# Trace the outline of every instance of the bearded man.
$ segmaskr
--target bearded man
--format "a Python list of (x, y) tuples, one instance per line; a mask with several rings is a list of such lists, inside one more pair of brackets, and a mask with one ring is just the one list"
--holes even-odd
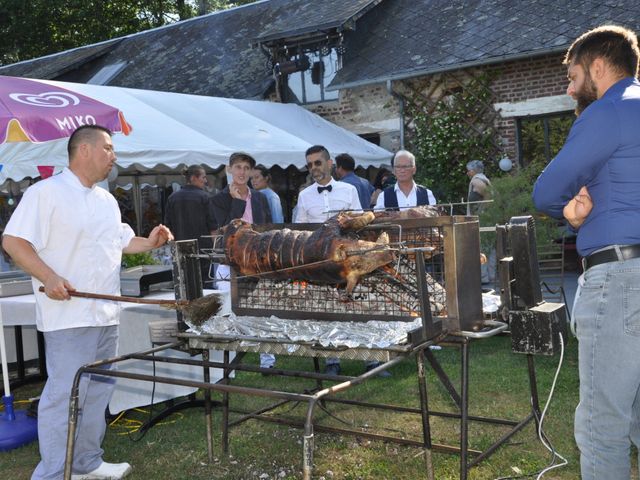
[(556, 218), (565, 217), (577, 232), (577, 250), (583, 257), (584, 272), (580, 279), (573, 312), (579, 346), (580, 401), (575, 414), (575, 436), (581, 455), (582, 479), (630, 479), (630, 443), (640, 446), (640, 287), (640, 134), (640, 84), (636, 78), (640, 53), (635, 32), (616, 26), (602, 26), (584, 34), (573, 43), (565, 57), (569, 82), (567, 93), (577, 101), (577, 118), (562, 149), (541, 174), (534, 187), (533, 199), (537, 208)]

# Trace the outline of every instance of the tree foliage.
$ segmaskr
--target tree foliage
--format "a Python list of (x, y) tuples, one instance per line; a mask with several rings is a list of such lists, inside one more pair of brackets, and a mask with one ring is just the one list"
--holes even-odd
[(195, 16), (200, 12), (207, 13), (211, 11), (249, 3), (255, 0), (234, 1), (214, 0), (18, 0), (0, 0), (0, 66), (41, 56), (138, 32)]
[[(536, 223), (536, 236), (538, 245), (546, 245), (559, 236), (557, 225), (558, 221), (536, 211), (532, 198), (533, 185), (544, 167), (545, 162), (533, 162), (525, 167), (521, 167), (506, 175), (492, 179), (493, 202), (486, 205), (480, 213), (480, 225), (489, 227), (506, 224), (513, 216), (533, 215)], [(483, 233), (481, 237), (482, 251), (489, 251), (495, 244), (495, 233)]]
[(525, 166), (531, 163), (539, 163), (544, 164), (554, 158), (563, 146), (576, 116), (572, 112), (543, 117), (524, 118), (520, 120), (521, 161)]
[(255, 2), (257, 0), (235, 0), (231, 1), (227, 0), (197, 0), (197, 5), (198, 15), (201, 15), (216, 11), (230, 8)]

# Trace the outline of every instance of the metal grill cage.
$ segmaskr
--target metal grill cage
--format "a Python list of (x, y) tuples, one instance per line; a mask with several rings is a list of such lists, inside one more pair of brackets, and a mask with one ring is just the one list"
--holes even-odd
[[(352, 293), (352, 298), (344, 302), (344, 292), (334, 285), (319, 285), (297, 280), (276, 281), (265, 278), (238, 277), (232, 268), (231, 289), (233, 311), (239, 315), (268, 316), (273, 315), (280, 318), (301, 319), (360, 321), (378, 320), (391, 321), (412, 321), (421, 315), (420, 287), (416, 274), (416, 257), (412, 249), (421, 248), (425, 250), (425, 283), (428, 291), (432, 317), (452, 322), (453, 329), (460, 330), (460, 315), (459, 286), (461, 275), (460, 251), (470, 246), (472, 252), (476, 252), (477, 278), (474, 291), (465, 292), (478, 300), (472, 303), (475, 310), (473, 322), (481, 322), (482, 312), (479, 266), (479, 237), (477, 221), (471, 222), (475, 235), (464, 235), (459, 232), (468, 223), (460, 217), (434, 217), (396, 221), (389, 223), (370, 225), (359, 232), (358, 236), (364, 240), (374, 241), (382, 231), (388, 233), (392, 248), (398, 248), (398, 260), (362, 278)], [(286, 227), (293, 229), (314, 229), (317, 225), (290, 224)], [(466, 268), (470, 277), (474, 278), (474, 268)]]

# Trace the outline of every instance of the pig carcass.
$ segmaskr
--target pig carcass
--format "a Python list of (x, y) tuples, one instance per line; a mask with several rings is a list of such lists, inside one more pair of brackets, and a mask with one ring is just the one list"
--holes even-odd
[(236, 268), (240, 275), (279, 280), (301, 280), (322, 284), (333, 284), (346, 287), (346, 295), (351, 293), (361, 277), (393, 261), (395, 256), (389, 245), (388, 235), (383, 232), (373, 241), (360, 240), (355, 236), (355, 232), (372, 222), (377, 217), (372, 211), (359, 214), (341, 213), (331, 218), (315, 231), (283, 229), (256, 232), (250, 224), (238, 219), (234, 220), (222, 229), (225, 254), (227, 262)]

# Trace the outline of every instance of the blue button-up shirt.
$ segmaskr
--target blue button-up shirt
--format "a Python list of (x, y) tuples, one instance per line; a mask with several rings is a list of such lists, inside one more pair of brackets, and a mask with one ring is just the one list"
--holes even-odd
[(371, 198), (372, 194), (374, 190), (373, 186), (365, 179), (358, 176), (353, 172), (349, 172), (349, 173), (340, 179), (340, 181), (353, 185), (357, 189), (360, 202), (362, 208), (366, 209), (370, 208)]
[(580, 255), (587, 255), (598, 249), (613, 245), (640, 244), (640, 82), (630, 77), (619, 81), (609, 88), (602, 97), (588, 106), (576, 120), (562, 149), (541, 174), (534, 186), (533, 198), (536, 208), (556, 218), (562, 218), (562, 209), (579, 191), (582, 186), (587, 186), (593, 203), (593, 209), (578, 231), (577, 248)]

